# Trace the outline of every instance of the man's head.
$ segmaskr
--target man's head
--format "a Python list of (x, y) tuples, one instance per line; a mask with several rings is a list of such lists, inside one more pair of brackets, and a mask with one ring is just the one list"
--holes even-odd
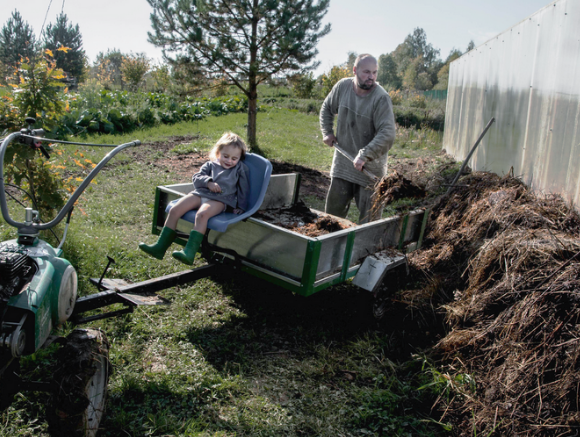
[(361, 54), (356, 58), (353, 69), (354, 74), (357, 87), (363, 90), (369, 90), (375, 87), (378, 70), (378, 62), (371, 54)]

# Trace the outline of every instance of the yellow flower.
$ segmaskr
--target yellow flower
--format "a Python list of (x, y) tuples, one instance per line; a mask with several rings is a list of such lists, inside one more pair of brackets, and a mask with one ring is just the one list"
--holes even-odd
[(85, 167), (81, 162), (74, 158), (73, 157), (73, 161), (80, 167), (85, 168)]

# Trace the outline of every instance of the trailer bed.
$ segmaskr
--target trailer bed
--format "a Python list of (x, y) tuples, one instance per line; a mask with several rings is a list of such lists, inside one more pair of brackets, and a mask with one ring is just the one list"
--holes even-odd
[[(209, 231), (208, 242), (216, 247), (216, 252), (225, 251), (225, 258), (238, 258), (243, 270), (304, 296), (310, 295), (320, 290), (342, 282), (356, 275), (366, 257), (389, 248), (403, 250), (420, 244), (425, 227), (427, 215), (424, 210), (416, 210), (406, 215), (387, 218), (361, 225), (357, 225), (321, 236), (310, 237), (253, 217), (229, 226), (226, 232)], [(260, 210), (271, 210), (291, 207), (299, 200), (300, 174), (272, 175), (268, 189)], [(167, 204), (190, 192), (192, 188), (191, 184), (177, 184), (157, 187), (152, 232), (158, 235), (165, 223)], [(178, 243), (184, 244), (194, 224), (180, 219), (177, 226)], [(321, 211), (312, 211), (323, 216)]]

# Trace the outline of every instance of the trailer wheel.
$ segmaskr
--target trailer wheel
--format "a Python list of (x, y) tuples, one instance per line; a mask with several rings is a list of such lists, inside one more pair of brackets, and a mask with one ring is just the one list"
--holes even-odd
[(373, 316), (376, 320), (380, 320), (386, 312), (388, 303), (388, 296), (386, 291), (381, 288), (373, 294), (372, 305), (372, 312)]
[(75, 329), (67, 338), (66, 344), (58, 351), (57, 358), (58, 364), (54, 374), (56, 390), (51, 399), (48, 415), (49, 424), (52, 432), (57, 435), (72, 436), (95, 437), (104, 413), (108, 379), (111, 367), (108, 359), (109, 351), (109, 345), (104, 333), (96, 329)]

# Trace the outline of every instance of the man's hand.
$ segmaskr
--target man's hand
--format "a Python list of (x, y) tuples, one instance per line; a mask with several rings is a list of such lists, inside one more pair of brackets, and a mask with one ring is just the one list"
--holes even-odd
[(334, 143), (337, 142), (337, 138), (333, 135), (335, 134), (329, 134), (323, 138), (323, 142), (330, 147), (333, 147)]
[(362, 172), (363, 170), (364, 165), (367, 162), (359, 158), (355, 158), (355, 159), (353, 162), (354, 166), (357, 170)]
[(214, 193), (221, 193), (221, 187), (216, 183), (212, 181), (208, 183), (207, 186), (210, 191)]

